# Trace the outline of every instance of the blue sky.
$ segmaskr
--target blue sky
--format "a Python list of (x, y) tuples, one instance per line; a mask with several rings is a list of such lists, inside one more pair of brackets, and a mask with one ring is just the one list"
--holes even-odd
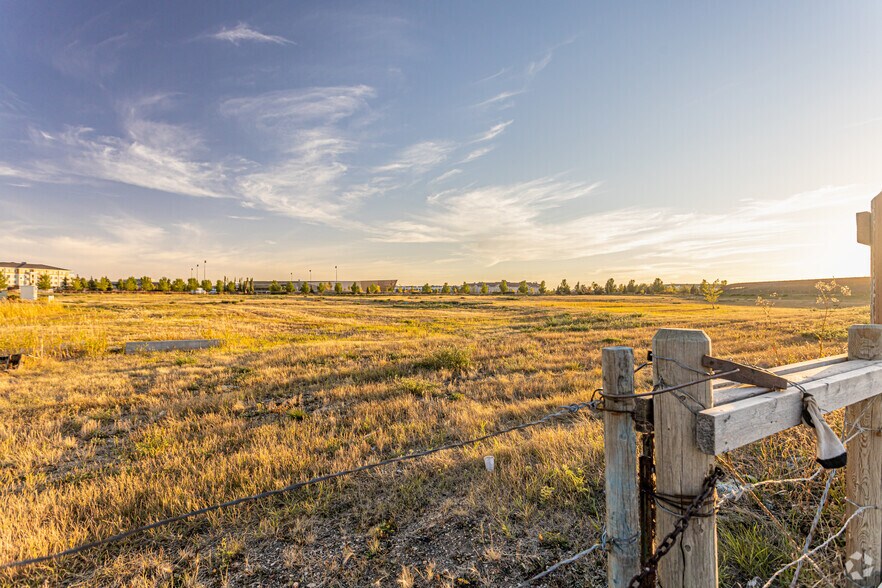
[(868, 274), (869, 252), (854, 243), (854, 217), (882, 187), (882, 5), (875, 3), (738, 3), (334, 2), (0, 2), (0, 258), (58, 264), (86, 274), (188, 276), (190, 267), (207, 258), (210, 277), (230, 276), (331, 278), (336, 264), (342, 279), (398, 278), (407, 283), (497, 279), (594, 280), (661, 277), (672, 281), (774, 279)]

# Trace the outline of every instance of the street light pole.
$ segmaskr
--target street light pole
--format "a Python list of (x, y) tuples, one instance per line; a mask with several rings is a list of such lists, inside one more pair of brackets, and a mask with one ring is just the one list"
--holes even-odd
[(307, 271), (309, 271), (309, 281), (311, 284), (312, 280), (311, 274), (312, 270), (311, 269)]
[(203, 265), (203, 280), (204, 282), (207, 278), (207, 260), (204, 260)]
[(339, 282), (338, 277), (338, 267), (339, 266), (335, 265), (335, 283)]

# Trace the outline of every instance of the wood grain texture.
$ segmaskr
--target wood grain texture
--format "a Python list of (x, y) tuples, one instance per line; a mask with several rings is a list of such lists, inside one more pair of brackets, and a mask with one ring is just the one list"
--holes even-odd
[[(711, 455), (718, 455), (801, 424), (802, 420), (802, 392), (794, 387), (783, 391), (773, 391), (703, 410), (697, 416), (696, 441), (701, 450)], [(808, 370), (813, 376), (804, 378), (795, 373), (790, 379), (800, 382), (805, 390), (815, 397), (822, 412), (827, 413), (874, 396), (882, 389), (882, 361), (852, 360), (817, 370)]]
[[(848, 463), (846, 471), (846, 496), (857, 505), (872, 504), (882, 506), (882, 431), (882, 395), (877, 395), (846, 407), (846, 422), (850, 425), (854, 423), (869, 429), (848, 442)], [(868, 510), (850, 524), (846, 534), (846, 558), (850, 558), (859, 572), (867, 572), (861, 579), (852, 578), (857, 586), (878, 586), (882, 580), (882, 510)], [(856, 325), (849, 328), (848, 350), (850, 358), (865, 360), (882, 360), (882, 325)], [(851, 516), (857, 507), (849, 502), (845, 516)]]
[[(695, 440), (695, 417), (674, 394), (664, 394), (654, 398), (657, 492), (661, 494), (694, 496), (700, 493), (703, 481), (713, 468), (714, 458), (700, 451)], [(712, 503), (702, 511), (710, 516), (703, 518), (693, 518), (681, 539), (681, 545), (660, 561), (658, 582), (666, 588), (701, 588), (718, 586), (716, 520)], [(696, 330), (661, 329), (653, 339), (654, 382), (669, 386), (687, 383), (702, 377), (694, 372), (662, 358), (672, 358), (693, 369), (704, 371), (701, 367), (702, 356), (711, 354), (711, 341), (704, 332)], [(685, 394), (706, 407), (713, 406), (712, 382), (708, 381), (682, 389)], [(679, 516), (659, 509), (657, 513), (657, 537), (662, 538), (670, 532)]]
[[(606, 500), (606, 527), (609, 540), (608, 561), (608, 587), (613, 588), (624, 588), (640, 570), (639, 515), (639, 503), (637, 477), (636, 433), (634, 421), (629, 413), (607, 411), (603, 413), (604, 429), (605, 478)], [(602, 370), (605, 408), (620, 411), (633, 411), (634, 399), (615, 400), (615, 395), (634, 393), (633, 350), (627, 347), (611, 347), (602, 349)]]

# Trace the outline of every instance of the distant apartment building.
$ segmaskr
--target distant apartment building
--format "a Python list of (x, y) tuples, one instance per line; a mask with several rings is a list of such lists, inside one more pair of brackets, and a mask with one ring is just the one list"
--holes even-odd
[(0, 272), (6, 276), (6, 280), (9, 287), (18, 287), (37, 284), (40, 276), (44, 274), (48, 274), (53, 288), (60, 288), (64, 280), (70, 276), (70, 270), (63, 268), (48, 265), (23, 262), (0, 262)]

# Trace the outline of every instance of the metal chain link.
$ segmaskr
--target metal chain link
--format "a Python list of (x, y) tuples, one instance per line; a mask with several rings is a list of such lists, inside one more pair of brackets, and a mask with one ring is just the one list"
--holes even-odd
[(633, 577), (629, 583), (627, 588), (640, 588), (647, 577), (656, 573), (659, 561), (675, 546), (678, 539), (687, 528), (691, 519), (713, 494), (716, 488), (716, 484), (724, 475), (723, 470), (717, 467), (703, 481), (701, 492), (693, 499), (681, 518), (677, 520), (672, 531), (662, 539), (652, 556), (647, 560), (640, 573)]

